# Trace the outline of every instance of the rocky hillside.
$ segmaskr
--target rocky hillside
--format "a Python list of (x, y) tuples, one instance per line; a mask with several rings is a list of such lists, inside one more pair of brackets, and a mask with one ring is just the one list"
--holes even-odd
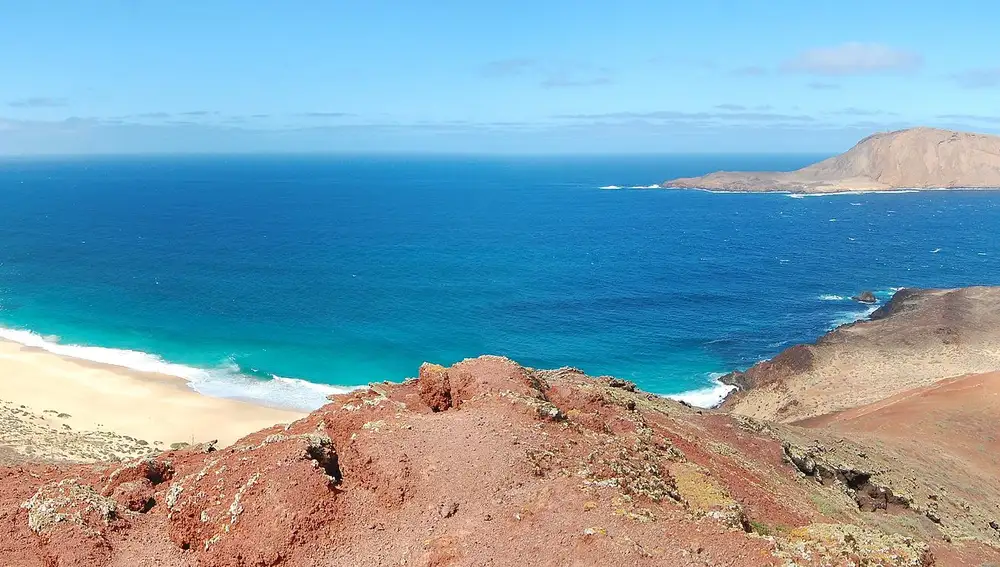
[[(573, 369), (538, 372), (500, 357), (481, 357), (447, 368), (424, 364), (418, 378), (332, 397), (330, 403), (302, 420), (257, 432), (228, 447), (197, 446), (125, 462), (61, 466), (25, 464), (0, 469), (0, 555), (8, 565), (38, 566), (511, 565), (976, 565), (999, 561), (995, 486), (980, 484), (979, 499), (951, 487), (979, 479), (953, 465), (946, 480), (934, 461), (900, 460), (892, 448), (866, 438), (848, 441), (844, 432), (826, 424), (807, 429), (698, 410), (639, 391), (631, 383), (607, 377), (591, 378)], [(996, 462), (983, 461), (981, 474), (999, 476)]]
[(694, 188), (728, 191), (786, 191), (806, 193), (817, 193), (859, 190), (886, 190), (910, 188), (1000, 188), (1000, 136), (996, 136), (928, 128), (914, 128), (905, 130), (875, 134), (864, 139), (847, 152), (793, 172), (717, 172), (701, 177), (677, 179), (664, 183), (664, 187)]
[(888, 303), (873, 314), (870, 320), (843, 326), (827, 334), (811, 345), (798, 345), (788, 349), (773, 359), (759, 363), (745, 372), (736, 372), (722, 379), (741, 388), (723, 404), (728, 411), (764, 420), (791, 422), (873, 403), (914, 388), (926, 386), (945, 378), (1000, 369), (1000, 287), (972, 287), (950, 290), (900, 290)]

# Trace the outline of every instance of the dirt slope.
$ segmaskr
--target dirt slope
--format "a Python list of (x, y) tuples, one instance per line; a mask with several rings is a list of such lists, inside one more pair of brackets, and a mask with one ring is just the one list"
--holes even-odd
[[(0, 467), (0, 554), (5, 564), (29, 566), (78, 565), (244, 566), (383, 565), (925, 565), (1000, 559), (987, 536), (962, 526), (945, 529), (928, 519), (924, 511), (869, 496), (869, 489), (847, 477), (819, 482), (795, 461), (811, 442), (838, 448), (835, 431), (776, 425), (691, 408), (638, 391), (631, 383), (608, 378), (590, 378), (575, 370), (535, 371), (498, 357), (481, 357), (446, 368), (424, 364), (419, 378), (333, 397), (330, 404), (299, 421), (252, 434), (228, 448), (197, 447), (118, 464)], [(870, 474), (895, 467), (873, 447), (865, 449)], [(910, 475), (920, 487), (932, 482), (933, 470)]]
[(887, 305), (872, 314), (871, 320), (843, 326), (825, 335), (814, 344), (793, 346), (771, 360), (759, 363), (746, 371), (728, 375), (722, 379), (742, 388), (725, 401), (724, 406), (730, 412), (764, 420), (791, 422), (869, 404), (917, 387), (926, 386), (945, 378), (1000, 369), (1000, 287), (971, 287), (951, 290), (900, 290)]

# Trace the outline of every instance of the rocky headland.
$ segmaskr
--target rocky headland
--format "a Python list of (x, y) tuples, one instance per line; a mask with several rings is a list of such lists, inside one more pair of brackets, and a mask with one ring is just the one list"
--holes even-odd
[(1000, 563), (1000, 464), (996, 425), (1000, 417), (1000, 377), (997, 344), (1000, 291), (996, 287), (953, 290), (903, 290), (867, 322), (842, 327), (813, 345), (795, 346), (773, 360), (729, 377), (743, 387), (719, 410), (702, 410), (640, 391), (630, 382), (610, 377), (591, 377), (576, 369), (535, 370), (494, 355), (466, 360), (448, 368), (425, 363), (415, 378), (330, 397), (328, 404), (307, 416), (253, 433), (226, 447), (208, 443), (123, 458), (131, 449), (123, 444), (118, 457), (87, 461), (10, 455), (0, 470), (0, 557), (10, 566), (69, 566), (560, 565), (783, 565), (986, 565)]
[(1000, 136), (919, 127), (899, 131), (876, 133), (862, 140), (847, 152), (792, 172), (717, 172), (699, 177), (675, 179), (664, 183), (663, 187), (704, 189), (721, 191), (756, 192), (831, 193), (853, 191), (879, 191), (913, 189), (1000, 188)]
[(868, 320), (842, 326), (826, 334), (814, 344), (795, 345), (770, 360), (759, 363), (744, 372), (735, 372), (721, 379), (741, 388), (725, 401), (724, 408), (732, 413), (770, 421), (792, 422), (870, 404), (915, 388), (927, 386), (946, 378), (1000, 370), (1000, 287), (971, 287), (949, 290), (928, 290), (906, 289), (896, 292), (891, 300), (872, 314)]

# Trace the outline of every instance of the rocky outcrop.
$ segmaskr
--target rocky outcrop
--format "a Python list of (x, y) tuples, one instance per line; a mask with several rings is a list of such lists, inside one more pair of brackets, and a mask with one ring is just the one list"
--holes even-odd
[(950, 290), (901, 290), (886, 304), (872, 314), (869, 320), (843, 326), (826, 334), (814, 344), (793, 346), (771, 360), (759, 363), (744, 372), (733, 373), (721, 380), (741, 387), (722, 404), (729, 411), (763, 420), (793, 422), (872, 403), (911, 389), (929, 385), (945, 378), (1000, 369), (1000, 287), (972, 287)]
[(700, 177), (675, 179), (664, 183), (664, 187), (709, 189), (722, 191), (820, 193), (866, 190), (871, 191), (918, 188), (1000, 188), (1000, 136), (977, 134), (921, 127), (891, 132), (876, 133), (862, 140), (847, 152), (793, 172), (718, 172)]
[[(228, 447), (191, 447), (117, 464), (0, 468), (0, 555), (6, 564), (103, 566), (141, 564), (173, 566), (440, 565), (521, 565), (527, 559), (538, 565), (839, 565), (843, 564), (924, 565), (952, 549), (935, 536), (938, 524), (885, 524), (884, 514), (865, 513), (841, 485), (872, 498), (877, 509), (884, 471), (892, 464), (833, 468), (827, 455), (810, 456), (814, 465), (793, 464), (804, 434), (837, 446), (823, 431), (768, 424), (696, 409), (639, 391), (631, 382), (606, 377), (592, 378), (575, 369), (532, 370), (500, 357), (480, 357), (446, 367), (424, 364), (417, 379), (397, 384), (372, 384), (366, 389), (331, 397), (329, 404), (297, 422), (257, 432)], [(990, 546), (977, 544), (960, 552), (979, 562), (1000, 559)], [(863, 446), (870, 460), (882, 459), (877, 446)], [(821, 482), (802, 476), (801, 470), (817, 471)], [(919, 511), (906, 508), (904, 514), (923, 519)]]
[(859, 293), (851, 298), (854, 301), (865, 304), (874, 304), (878, 302), (878, 300), (874, 293), (866, 290)]

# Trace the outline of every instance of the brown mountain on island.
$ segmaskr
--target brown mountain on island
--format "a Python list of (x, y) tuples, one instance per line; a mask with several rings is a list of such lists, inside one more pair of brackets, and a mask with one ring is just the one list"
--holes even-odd
[(1000, 564), (1000, 463), (996, 423), (1000, 422), (1000, 373), (964, 374), (999, 369), (997, 288), (901, 292), (869, 322), (843, 327), (813, 345), (797, 347), (734, 378), (745, 387), (721, 410), (702, 410), (640, 391), (630, 382), (609, 377), (592, 378), (575, 369), (534, 370), (494, 355), (466, 360), (451, 367), (423, 364), (417, 378), (332, 396), (326, 406), (301, 419), (254, 433), (225, 448), (202, 444), (117, 462), (30, 461), (12, 454), (0, 471), (0, 556), (5, 564), (31, 567), (156, 565), (166, 567), (446, 565), (881, 566), (981, 565)]
[(718, 172), (699, 177), (675, 179), (664, 183), (662, 187), (702, 189), (739, 192), (769, 192), (824, 193), (851, 191), (878, 191), (910, 189), (1000, 188), (1000, 136), (919, 127), (891, 132), (877, 133), (862, 140), (847, 152), (792, 172)]

